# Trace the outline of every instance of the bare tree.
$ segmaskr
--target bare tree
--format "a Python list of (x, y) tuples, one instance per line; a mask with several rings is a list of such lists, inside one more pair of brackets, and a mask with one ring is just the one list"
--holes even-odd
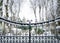
[[(9, 7), (11, 14), (11, 16), (13, 16), (17, 15), (18, 17), (16, 18), (19, 18), (20, 8), (22, 4), (23, 0), (17, 0), (19, 1), (15, 0), (17, 1), (16, 3), (14, 0), (10, 0), (10, 4)], [(13, 11), (13, 9), (14, 9), (14, 10)]]
[[(56, 10), (57, 14), (57, 18), (59, 18), (60, 16), (60, 0), (57, 0), (57, 12)], [(60, 22), (59, 20), (57, 25), (60, 26)]]
[(39, 20), (40, 22), (42, 18), (41, 17), (42, 14), (40, 14), (41, 12), (42, 7), (46, 6), (45, 5), (45, 1), (47, 0), (38, 0), (38, 4), (37, 2), (39, 9)]
[[(9, 11), (10, 8), (11, 15), (13, 15), (13, 17), (15, 17), (15, 14), (12, 9), (14, 9), (12, 7), (14, 3), (14, 0), (7, 0), (6, 4), (7, 2), (6, 6), (4, 3), (6, 11), (5, 19), (8, 19), (9, 17), (8, 9)], [(8, 26), (9, 32), (11, 32), (11, 24), (10, 24), (3, 22), (2, 23), (3, 29), (3, 33), (1, 34), (5, 35), (6, 33), (6, 27), (4, 26)], [(19, 0), (18, 3), (19, 8), (17, 12), (18, 14), (16, 15), (19, 15), (21, 4), (22, 0)], [(14, 18), (14, 19), (12, 18), (14, 20), (16, 19)], [(9, 7), (9, 9), (7, 8)], [(9, 4), (9, 5), (8, 6), (8, 4)]]
[(36, 11), (37, 4), (37, 0), (30, 0), (31, 5), (34, 12), (35, 18), (35, 22), (37, 22), (37, 18)]
[[(9, 7), (11, 14), (11, 19), (12, 21), (16, 21), (16, 19), (15, 15), (17, 14), (17, 22), (20, 18), (19, 19), (20, 8), (22, 4), (23, 0), (10, 0)], [(8, 26), (10, 27), (10, 31), (12, 26), (12, 25)], [(17, 10), (17, 8), (18, 8), (18, 9)], [(13, 11), (13, 9), (14, 9), (14, 10)]]
[[(50, 8), (47, 9), (47, 15), (48, 20), (52, 20), (56, 19), (56, 1), (58, 0), (49, 0), (47, 5), (50, 6)], [(50, 29), (55, 31), (53, 32), (55, 32), (56, 24), (55, 22), (51, 22), (50, 25)], [(48, 4), (49, 4), (50, 5), (48, 5)], [(48, 10), (49, 9), (49, 12)]]
[(39, 22), (41, 19), (40, 15), (41, 9), (41, 2), (40, 4), (41, 0), (38, 0), (39, 12)]
[[(9, 15), (8, 14), (8, 1), (10, 0), (7, 0), (5, 5), (6, 13), (4, 17), (6, 19), (8, 19)], [(2, 22), (3, 29), (3, 33), (1, 34), (5, 35), (6, 33), (6, 27), (4, 26), (8, 25), (8, 23)]]

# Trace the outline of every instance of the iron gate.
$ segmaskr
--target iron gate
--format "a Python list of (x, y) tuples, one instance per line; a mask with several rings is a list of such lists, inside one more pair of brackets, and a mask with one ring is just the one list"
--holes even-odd
[[(29, 36), (0, 36), (0, 43), (29, 43)], [(54, 36), (31, 36), (31, 43), (60, 43), (60, 41), (59, 40), (54, 38)]]
[[(36, 34), (32, 34), (31, 31), (32, 27), (34, 27), (34, 28), (38, 26), (39, 28), (41, 25), (42, 29), (44, 25), (42, 24), (47, 23), (54, 21), (56, 20), (52, 20), (40, 23), (30, 23), (32, 22), (26, 23), (19, 23), (7, 20), (3, 18), (0, 18), (0, 21), (2, 21), (6, 23), (9, 23), (15, 26), (19, 25), (23, 26), (21, 25), (25, 26), (25, 25), (29, 26), (28, 29), (29, 27), (29, 32), (28, 30), (29, 34), (27, 35), (20, 35), (22, 34), (18, 35), (13, 34), (15, 35), (11, 35), (10, 33), (9, 37), (7, 33), (7, 35), (3, 34), (5, 35), (1, 34), (0, 37), (0, 43), (60, 43), (60, 40), (55, 37), (57, 36), (53, 35), (43, 35), (39, 34), (41, 35)], [(17, 28), (16, 30), (16, 34), (17, 34)], [(37, 24), (38, 24), (38, 25), (37, 26)], [(12, 25), (12, 27), (13, 27), (13, 26)], [(12, 31), (11, 30), (11, 32), (12, 32)]]

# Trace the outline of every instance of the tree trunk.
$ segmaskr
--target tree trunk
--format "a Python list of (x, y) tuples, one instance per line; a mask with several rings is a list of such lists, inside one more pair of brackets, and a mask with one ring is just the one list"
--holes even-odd
[(41, 6), (39, 4), (39, 23), (41, 19), (40, 11), (41, 13)]

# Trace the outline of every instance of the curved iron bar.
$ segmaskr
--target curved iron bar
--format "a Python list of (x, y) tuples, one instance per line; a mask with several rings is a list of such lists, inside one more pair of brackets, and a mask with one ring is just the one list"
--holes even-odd
[[(1, 20), (5, 22), (17, 24), (24, 25), (29, 25), (29, 23), (20, 23), (13, 21), (5, 19), (0, 17), (0, 21)], [(57, 19), (46, 21), (38, 23), (31, 23), (31, 25), (43, 24), (45, 23), (54, 22), (57, 20), (60, 20), (60, 18), (55, 18)]]
[(20, 23), (13, 21), (5, 19), (0, 17), (0, 21), (1, 20), (5, 22), (17, 24), (24, 25), (30, 25), (27, 23)]

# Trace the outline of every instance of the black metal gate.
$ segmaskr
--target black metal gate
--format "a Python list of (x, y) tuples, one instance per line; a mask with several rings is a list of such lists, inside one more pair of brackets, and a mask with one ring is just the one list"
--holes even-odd
[[(31, 23), (30, 21), (29, 23), (17, 23), (17, 22), (10, 21), (3, 18), (0, 18), (0, 21), (7, 23), (7, 24), (10, 23), (11, 27), (13, 27), (12, 25), (13, 25), (17, 27), (17, 24), (19, 26), (20, 25), (20, 26), (26, 26), (27, 25), (29, 29), (27, 33), (29, 32), (29, 34), (27, 35), (25, 34), (25, 35), (21, 35), (21, 34), (17, 35), (17, 32), (18, 30), (16, 29), (15, 33), (16, 32), (16, 34), (12, 35), (9, 32), (10, 35), (7, 34), (7, 35), (4, 34), (4, 35), (3, 34), (0, 35), (0, 43), (60, 43), (60, 40), (56, 38), (56, 35), (48, 35), (44, 33), (44, 34), (39, 34), (40, 35), (36, 34), (33, 32), (31, 33), (31, 31), (33, 28), (38, 28), (38, 27), (40, 28), (40, 25), (42, 29), (45, 23), (48, 23), (49, 24), (49, 22), (52, 22), (52, 21), (55, 22), (55, 20), (57, 20), (56, 18), (55, 20), (50, 20), (50, 21), (42, 22), (42, 23)], [(11, 32), (14, 33), (11, 31)], [(40, 33), (40, 32), (37, 32)], [(32, 28), (32, 27), (34, 27)], [(21, 28), (21, 27), (20, 27)], [(44, 30), (44, 29), (43, 29)], [(47, 30), (46, 30), (47, 31)], [(33, 34), (34, 33), (34, 34)], [(48, 34), (49, 34), (49, 33)], [(59, 37), (60, 37), (60, 36)]]
[[(29, 40), (29, 36), (0, 36), (0, 43), (30, 43)], [(60, 43), (60, 41), (59, 40), (54, 38), (54, 36), (31, 36), (31, 43)]]

